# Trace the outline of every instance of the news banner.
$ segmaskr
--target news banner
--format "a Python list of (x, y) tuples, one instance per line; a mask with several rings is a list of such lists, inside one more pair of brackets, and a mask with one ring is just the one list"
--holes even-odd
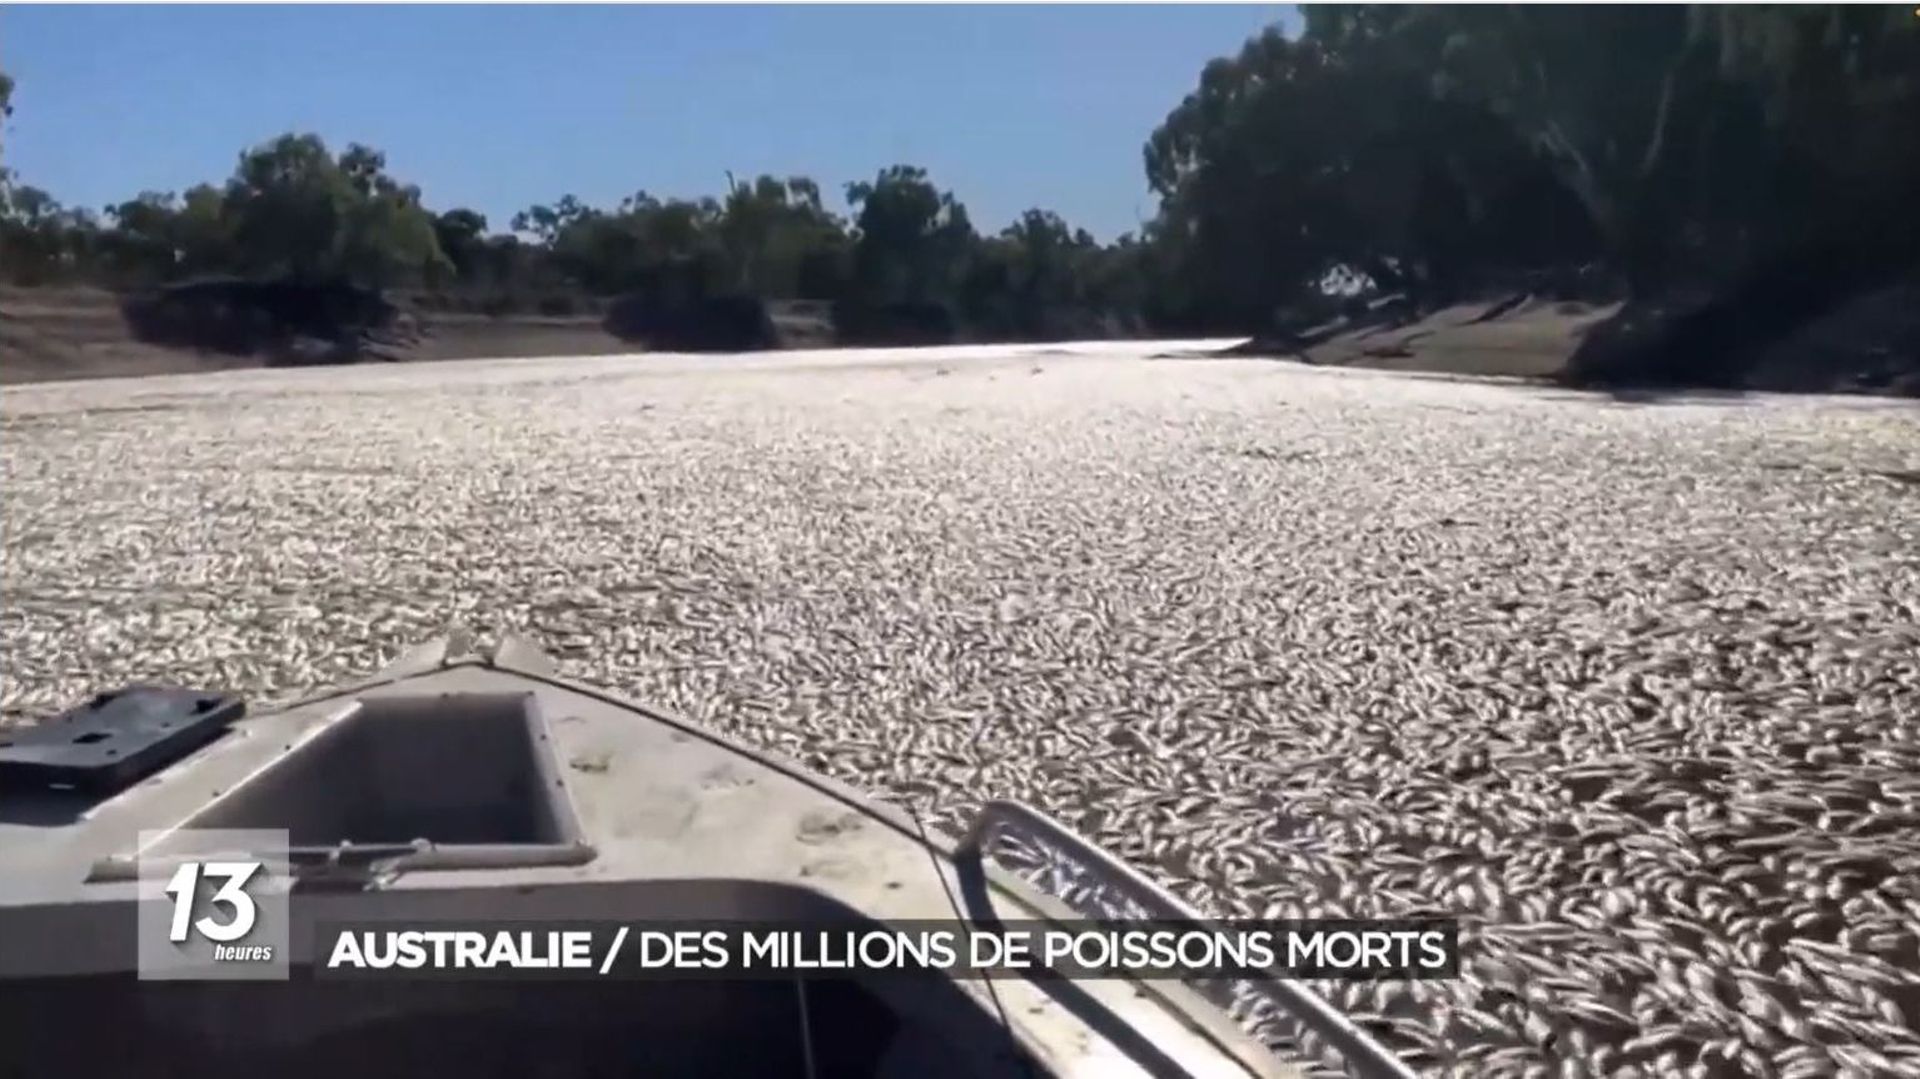
[(938, 972), (959, 976), (1014, 975), (1069, 978), (1213, 978), (1277, 975), (1300, 978), (1397, 979), (1453, 977), (1458, 969), (1455, 931), (1434, 923), (1338, 922), (1232, 924), (1204, 929), (1174, 923), (1004, 923), (993, 928), (945, 921), (896, 923), (882, 928), (762, 923), (609, 923), (380, 926), (344, 925), (317, 927), (315, 976), (429, 975), (658, 978), (831, 977)]
[[(1020, 976), (1031, 978), (1215, 979), (1249, 977), (1363, 980), (1445, 979), (1459, 976), (1458, 925), (1447, 920), (1234, 921), (1206, 924), (1152, 921), (1010, 921), (991, 924), (956, 919), (849, 923), (713, 920), (661, 921), (327, 920), (323, 917), (296, 918), (288, 877), (260, 859), (232, 856), (182, 862), (145, 875), (139, 927), (140, 972), (146, 978), (284, 980), (295, 977), (292, 948), (296, 921), (305, 940), (298, 966), (301, 978), (638, 979), (864, 978), (883, 975)], [(235, 833), (231, 849), (260, 852), (276, 834)]]

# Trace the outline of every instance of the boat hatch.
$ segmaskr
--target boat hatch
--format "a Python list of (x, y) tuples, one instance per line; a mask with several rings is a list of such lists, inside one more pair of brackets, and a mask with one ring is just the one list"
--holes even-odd
[[(286, 830), (296, 876), (356, 878), (402, 871), (584, 864), (595, 852), (584, 839), (546, 721), (533, 692), (384, 695), (355, 701), (275, 759), (174, 827), (174, 831), (139, 853), (141, 858), (166, 860), (194, 855), (188, 833), (204, 830)], [(131, 859), (96, 866), (95, 880), (126, 876)]]

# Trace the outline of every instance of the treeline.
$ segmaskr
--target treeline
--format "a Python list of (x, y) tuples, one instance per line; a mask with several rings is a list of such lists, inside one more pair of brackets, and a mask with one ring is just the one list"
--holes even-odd
[(1251, 323), (1335, 266), (1359, 267), (1381, 285), (1439, 299), (1523, 272), (1608, 284), (1637, 297), (1738, 290), (1785, 273), (1851, 287), (1913, 265), (1920, 241), (1920, 24), (1911, 6), (1431, 6), (1359, 5), (1304, 7), (1305, 31), (1296, 41), (1270, 31), (1204, 71), (1199, 86), (1152, 136), (1146, 153), (1149, 178), (1163, 201), (1155, 238), (1201, 296), (1190, 302), (1210, 320)]
[(431, 209), (419, 188), (391, 175), (380, 151), (291, 134), (242, 153), (231, 177), (178, 194), (149, 192), (99, 211), (70, 207), (0, 171), (0, 274), (13, 283), (92, 282), (124, 290), (207, 275), (346, 281), (490, 298), (500, 308), (568, 296), (750, 296), (831, 301), (847, 321), (895, 322), (986, 337), (1041, 338), (1093, 333), (1260, 332), (1286, 312), (1326, 306), (1329, 279), (1361, 280), (1426, 306), (1522, 284), (1566, 293), (1728, 291), (1791, 276), (1822, 292), (1859, 288), (1911, 267), (1920, 248), (1920, 20), (1910, 7), (1526, 6), (1430, 7), (1350, 5), (1307, 7), (1298, 37), (1273, 28), (1203, 70), (1197, 87), (1147, 140), (1143, 161), (1160, 210), (1142, 232), (1104, 245), (1054, 212), (1034, 209), (1000, 232), (981, 232), (959, 197), (917, 167), (897, 166), (845, 187), (846, 216), (829, 209), (818, 182), (802, 177), (751, 177), (708, 199), (660, 199), (641, 191), (613, 206), (589, 206), (570, 196), (497, 222), (466, 208)]

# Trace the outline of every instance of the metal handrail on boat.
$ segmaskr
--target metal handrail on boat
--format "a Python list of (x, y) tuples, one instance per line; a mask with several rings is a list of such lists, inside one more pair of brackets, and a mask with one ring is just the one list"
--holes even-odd
[[(1076, 860), (1080, 869), (1134, 901), (1154, 919), (1185, 924), (1203, 932), (1213, 928), (1212, 921), (1130, 866), (1046, 812), (1017, 800), (992, 800), (983, 806), (955, 847), (955, 857), (984, 862), (988, 842), (997, 831), (1020, 830), (1038, 838)], [(1416, 1072), (1311, 989), (1298, 982), (1272, 975), (1242, 978), (1255, 984), (1297, 1021), (1327, 1041), (1349, 1065), (1350, 1070), (1369, 1079), (1415, 1079)]]

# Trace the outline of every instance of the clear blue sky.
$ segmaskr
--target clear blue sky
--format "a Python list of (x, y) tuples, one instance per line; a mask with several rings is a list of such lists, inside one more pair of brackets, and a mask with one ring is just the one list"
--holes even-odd
[(664, 197), (720, 193), (725, 172), (811, 175), (837, 200), (842, 185), (893, 163), (921, 164), (967, 204), (978, 227), (996, 231), (1027, 207), (1045, 206), (1108, 240), (1153, 212), (1140, 154), (1147, 135), (1196, 83), (1202, 66), (1274, 21), (1298, 19), (1291, 5), (630, 7), (496, 6), (0, 7), (0, 63), (19, 83), (4, 143), (4, 163), (67, 204), (98, 208), (146, 189), (173, 190), (227, 177), (241, 148), (289, 130), (316, 131), (337, 147), (359, 140), (386, 151), (392, 172), (421, 186), (435, 209), (470, 205), (501, 229), (514, 211), (570, 192), (593, 204), (611, 204), (640, 188)]

